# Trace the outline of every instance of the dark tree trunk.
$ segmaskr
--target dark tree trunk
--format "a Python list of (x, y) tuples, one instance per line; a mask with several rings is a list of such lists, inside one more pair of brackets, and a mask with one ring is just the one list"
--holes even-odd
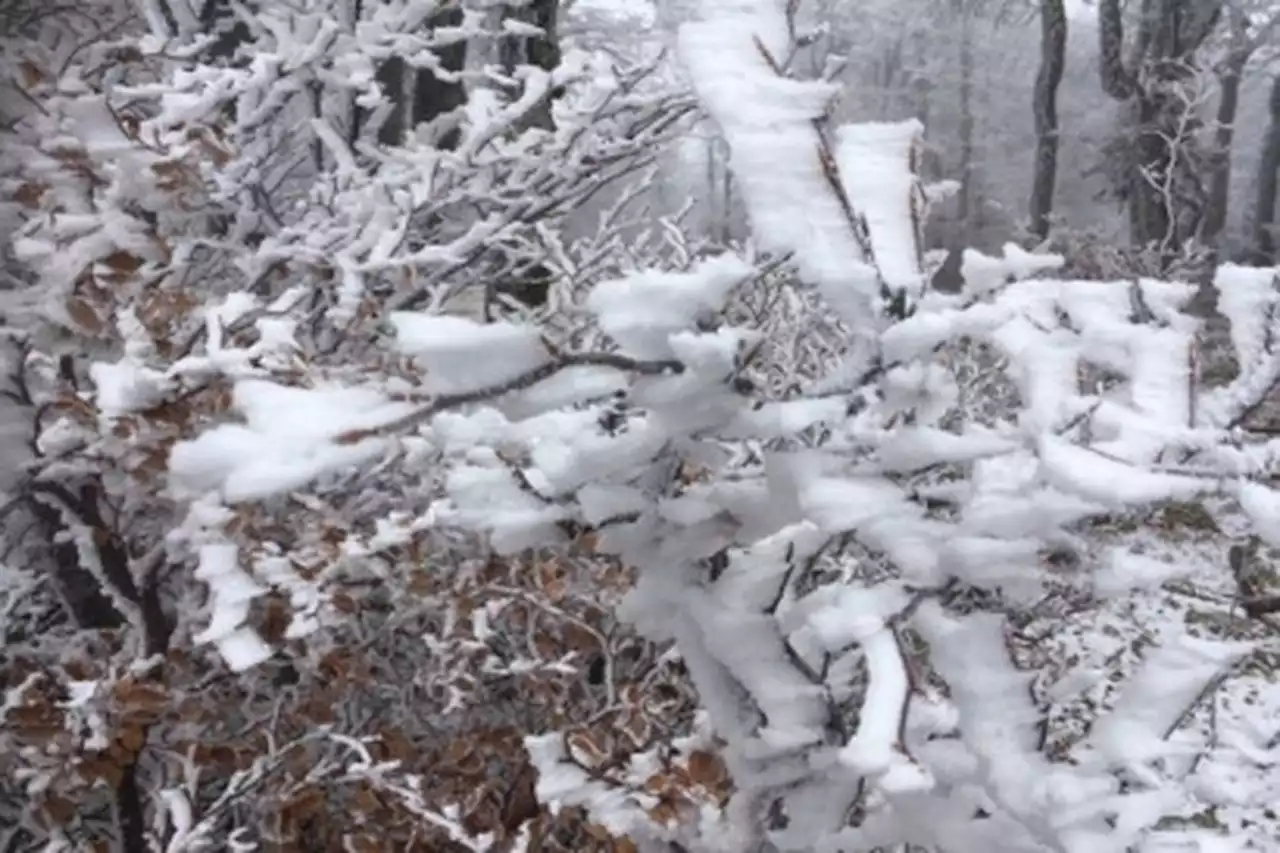
[[(377, 141), (383, 145), (402, 145), (417, 124), (430, 122), (463, 105), (467, 97), (462, 82), (457, 76), (464, 68), (466, 56), (466, 41), (460, 41), (437, 50), (437, 56), (447, 79), (442, 79), (428, 69), (411, 70), (401, 57), (393, 57), (380, 64), (374, 75), (379, 87), (391, 104), (391, 110), (377, 131)], [(458, 26), (462, 21), (462, 9), (455, 7), (440, 11), (431, 17), (427, 25), (429, 29)], [(349, 140), (354, 145), (360, 138), (368, 121), (370, 111), (353, 104)], [(451, 149), (457, 145), (458, 135), (456, 128), (443, 129), (434, 142), (440, 148)], [(364, 0), (356, 0), (353, 25), (360, 19)]]
[(1203, 235), (1206, 241), (1216, 243), (1226, 224), (1228, 214), (1231, 171), (1231, 153), (1234, 136), (1234, 125), (1239, 102), (1239, 95), (1243, 69), (1243, 64), (1232, 66), (1225, 70), (1220, 83), (1221, 91), (1215, 126), (1213, 164)]
[(379, 143), (383, 145), (400, 145), (404, 143), (407, 124), (407, 101), (405, 87), (405, 62), (399, 57), (392, 57), (381, 64), (376, 70), (375, 79), (383, 95), (391, 103), (391, 110), (383, 122), (378, 128), (377, 137)]
[(1057, 109), (1057, 92), (1064, 72), (1067, 23), (1063, 0), (1043, 0), (1041, 7), (1041, 63), (1035, 84), (1033, 107), (1037, 141), (1030, 208), (1031, 232), (1043, 240), (1049, 234), (1055, 189), (1059, 139), (1059, 125)]
[(1243, 73), (1252, 51), (1247, 32), (1247, 19), (1243, 13), (1233, 7), (1231, 14), (1231, 47), (1220, 76), (1220, 97), (1215, 123), (1213, 165), (1204, 230), (1205, 240), (1215, 245), (1226, 225), (1229, 209), (1229, 195), (1232, 166), (1231, 159), (1236, 117)]
[(212, 59), (229, 61), (234, 59), (239, 48), (250, 40), (251, 34), (248, 25), (235, 15), (230, 0), (206, 0), (200, 10), (199, 17), (202, 30), (206, 33), (216, 34), (216, 38), (209, 48), (209, 54)]
[(1269, 122), (1258, 172), (1255, 218), (1257, 262), (1267, 264), (1274, 263), (1276, 258), (1274, 232), (1278, 183), (1280, 179), (1280, 103), (1280, 75), (1273, 80), (1269, 106)]
[(973, 112), (974, 57), (973, 52), (972, 14), (965, 3), (958, 3), (957, 7), (961, 17), (960, 24), (961, 28), (960, 47), (959, 138), (960, 158), (959, 177), (960, 187), (957, 198), (958, 237), (961, 242), (967, 243), (969, 239), (974, 196), (973, 179), (974, 145), (975, 122)]
[(65, 531), (63, 519), (59, 510), (33, 499), (28, 503), (42, 533), (49, 538), (51, 552), (48, 558), (53, 585), (69, 617), (80, 629), (101, 630), (121, 627), (124, 619), (91, 572), (81, 566), (78, 547), (70, 541), (57, 541)]
[[(560, 63), (562, 58), (557, 29), (559, 0), (532, 0), (526, 7), (508, 12), (508, 16), (538, 27), (544, 32), (540, 35), (524, 38), (507, 37), (502, 43), (501, 62), (505, 71), (509, 74), (519, 64), (529, 64), (551, 73)], [(529, 113), (524, 126), (553, 130), (553, 123), (550, 99), (546, 99)]]
[[(466, 104), (466, 92), (460, 79), (442, 79), (427, 69), (418, 69), (416, 76), (413, 95), (412, 124), (430, 122)], [(450, 76), (460, 73), (464, 68), (466, 57), (466, 42), (460, 41), (437, 50), (437, 55), (443, 70)], [(463, 14), (460, 7), (438, 13), (431, 21), (432, 28), (460, 26)], [(437, 146), (450, 151), (457, 146), (460, 134), (455, 127), (443, 130), (435, 140)]]

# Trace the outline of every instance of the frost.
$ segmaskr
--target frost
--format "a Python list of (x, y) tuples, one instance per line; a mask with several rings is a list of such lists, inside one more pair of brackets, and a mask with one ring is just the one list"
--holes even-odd
[(240, 567), (238, 547), (232, 544), (210, 544), (200, 548), (194, 577), (208, 585), (211, 600), (209, 625), (194, 638), (197, 643), (213, 643), (231, 668), (236, 671), (252, 668), (271, 657), (273, 653), (252, 628), (245, 625), (251, 602), (266, 591)]
[(503, 322), (483, 324), (463, 317), (437, 316), (408, 312), (396, 312), (391, 315), (397, 349), (421, 362), (426, 370), (428, 387), (438, 393), (463, 393), (504, 383), (547, 362), (549, 355), (536, 328)]
[(871, 246), (886, 285), (893, 289), (903, 289), (912, 294), (920, 294), (923, 289), (923, 279), (917, 256), (920, 237), (917, 232), (924, 205), (916, 177), (907, 169), (922, 142), (923, 126), (915, 120), (898, 123), (864, 123), (842, 126), (838, 132), (837, 157), (841, 179), (851, 201), (857, 209), (865, 211)]
[(1212, 486), (1197, 478), (1139, 469), (1125, 463), (1070, 444), (1050, 436), (1041, 437), (1038, 450), (1043, 476), (1048, 483), (1061, 490), (1104, 505), (1114, 507), (1168, 500), (1189, 500), (1207, 491)]
[(302, 389), (249, 379), (236, 384), (233, 405), (245, 418), (244, 425), (224, 425), (174, 447), (169, 460), (173, 487), (193, 494), (218, 489), (229, 502), (271, 495), (305, 484), (326, 473), (343, 470), (381, 456), (384, 443), (373, 439), (346, 445), (335, 440), (346, 432), (378, 426), (412, 410), (407, 404), (391, 403), (378, 393), (367, 389), (336, 388)]
[(752, 268), (735, 255), (722, 255), (703, 262), (689, 273), (642, 272), (597, 285), (587, 299), (586, 307), (598, 317), (602, 329), (620, 344), (624, 352), (642, 358), (661, 359), (673, 355), (671, 339), (673, 334), (691, 329), (700, 317), (713, 317), (720, 311), (729, 292), (751, 274)]
[(1098, 595), (1110, 598), (1119, 597), (1131, 591), (1158, 587), (1164, 583), (1184, 576), (1188, 572), (1188, 568), (1166, 558), (1138, 554), (1123, 548), (1114, 548), (1094, 575), (1094, 586)]
[(1141, 767), (1154, 760), (1177, 752), (1180, 748), (1167, 739), (1179, 719), (1216, 677), (1251, 651), (1253, 644), (1208, 642), (1184, 636), (1175, 636), (1167, 639), (1145, 662), (1137, 674), (1129, 680), (1112, 709), (1094, 727), (1090, 741), (1102, 759), (1119, 765), (1143, 778), (1152, 776)]

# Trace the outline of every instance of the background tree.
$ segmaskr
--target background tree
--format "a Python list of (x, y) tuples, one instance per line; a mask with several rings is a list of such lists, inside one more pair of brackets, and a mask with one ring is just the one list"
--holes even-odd
[(1280, 77), (1276, 77), (1272, 85), (1265, 139), (1257, 172), (1257, 192), (1255, 206), (1255, 217), (1257, 260), (1262, 263), (1272, 262), (1276, 256), (1276, 237), (1275, 233), (1277, 194), (1277, 188), (1280, 183)]
[(1043, 240), (1048, 234), (1050, 229), (1057, 169), (1059, 138), (1057, 92), (1062, 80), (1066, 58), (1067, 24), (1064, 3), (1060, 0), (1044, 0), (1040, 5), (1041, 37), (1041, 65), (1036, 78), (1033, 110), (1037, 140), (1030, 206), (1031, 232)]
[(1195, 88), (1200, 70), (1196, 54), (1217, 26), (1223, 10), (1222, 0), (1144, 0), (1137, 16), (1137, 29), (1126, 57), (1123, 15), (1120, 0), (1099, 0), (1100, 67), (1103, 91), (1127, 105), (1129, 125), (1125, 154), (1123, 194), (1128, 207), (1131, 239), (1137, 246), (1156, 245), (1166, 260), (1175, 256), (1184, 244), (1201, 236), (1207, 201), (1201, 180), (1202, 154), (1196, 146), (1198, 95)]

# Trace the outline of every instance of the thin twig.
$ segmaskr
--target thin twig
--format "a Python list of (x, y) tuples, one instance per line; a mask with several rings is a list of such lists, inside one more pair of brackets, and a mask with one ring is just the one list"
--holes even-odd
[(377, 427), (347, 431), (336, 438), (337, 444), (353, 444), (369, 438), (382, 437), (407, 431), (424, 423), (441, 413), (471, 404), (491, 400), (513, 392), (529, 388), (556, 375), (565, 369), (582, 366), (597, 366), (652, 376), (677, 375), (684, 372), (684, 364), (675, 360), (643, 361), (612, 353), (571, 353), (563, 354), (540, 366), (501, 383), (472, 391), (438, 396), (435, 400), (408, 414)]

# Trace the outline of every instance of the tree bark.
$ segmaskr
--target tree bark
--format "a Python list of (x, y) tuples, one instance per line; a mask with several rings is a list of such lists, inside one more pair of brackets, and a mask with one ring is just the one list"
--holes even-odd
[(1041, 63), (1035, 84), (1033, 107), (1037, 141), (1030, 207), (1031, 231), (1042, 240), (1049, 234), (1055, 188), (1059, 139), (1059, 124), (1057, 108), (1057, 92), (1064, 73), (1067, 22), (1063, 0), (1043, 0), (1041, 7)]
[(1215, 122), (1213, 164), (1204, 229), (1205, 240), (1215, 245), (1226, 225), (1229, 209), (1229, 195), (1232, 166), (1231, 155), (1243, 73), (1252, 51), (1248, 40), (1247, 20), (1242, 12), (1233, 8), (1231, 12), (1231, 46), (1220, 77), (1220, 98)]
[[(441, 67), (446, 73), (446, 77), (438, 77), (431, 69), (417, 69), (413, 89), (413, 103), (410, 127), (433, 121), (464, 105), (467, 97), (462, 81), (454, 76), (461, 73), (465, 65), (467, 46), (464, 40), (437, 49), (437, 55)], [(440, 12), (432, 18), (431, 29), (460, 26), (464, 14), (461, 8), (454, 8)], [(457, 145), (461, 134), (456, 127), (443, 130), (435, 140), (436, 147), (446, 150), (453, 150)]]
[(959, 223), (959, 240), (964, 243), (969, 242), (970, 223), (973, 205), (973, 172), (975, 123), (973, 113), (973, 72), (972, 15), (967, 3), (960, 2), (956, 5), (961, 16), (960, 57), (960, 80), (959, 103), (960, 112), (959, 129), (960, 166), (959, 171), (960, 187), (957, 198), (957, 216)]
[[(543, 31), (541, 35), (524, 38), (507, 37), (502, 43), (501, 60), (504, 69), (509, 75), (519, 64), (530, 64), (550, 73), (560, 64), (562, 57), (558, 36), (558, 0), (532, 0), (525, 8), (509, 12), (508, 16), (537, 27)], [(548, 98), (531, 110), (524, 126), (552, 130), (554, 126), (551, 109), (551, 99)]]
[(375, 79), (382, 94), (391, 103), (391, 110), (377, 130), (377, 141), (383, 145), (402, 145), (405, 140), (405, 135), (408, 124), (406, 113), (408, 104), (405, 86), (405, 63), (401, 57), (392, 57), (383, 62), (375, 71)]
[(1273, 81), (1269, 106), (1269, 123), (1257, 176), (1257, 195), (1255, 217), (1256, 261), (1266, 264), (1274, 263), (1276, 257), (1274, 229), (1277, 197), (1277, 187), (1280, 182), (1280, 114), (1280, 74)]
[(1118, 100), (1127, 99), (1135, 93), (1136, 85), (1123, 60), (1123, 22), (1121, 6), (1119, 0), (1099, 0), (1099, 17), (1100, 77), (1103, 90), (1109, 96)]
[[(401, 57), (392, 57), (381, 63), (375, 72), (375, 80), (393, 108), (377, 131), (377, 141), (383, 145), (403, 145), (410, 131), (418, 124), (430, 122), (464, 104), (467, 97), (463, 83), (454, 76), (463, 70), (466, 57), (466, 41), (459, 41), (436, 50), (437, 56), (447, 77), (441, 78), (428, 69), (411, 70)], [(462, 9), (455, 7), (438, 12), (431, 17), (427, 25), (429, 29), (458, 26), (462, 21)], [(349, 139), (353, 145), (360, 137), (369, 117), (370, 110), (354, 106)], [(443, 131), (435, 141), (436, 146), (448, 150), (456, 147), (459, 135), (455, 127)], [(362, 4), (357, 2), (355, 16), (358, 21)]]
[(246, 23), (235, 15), (230, 0), (206, 0), (198, 13), (202, 32), (215, 34), (216, 38), (209, 48), (209, 55), (216, 60), (232, 60), (239, 48), (250, 40), (251, 33)]

